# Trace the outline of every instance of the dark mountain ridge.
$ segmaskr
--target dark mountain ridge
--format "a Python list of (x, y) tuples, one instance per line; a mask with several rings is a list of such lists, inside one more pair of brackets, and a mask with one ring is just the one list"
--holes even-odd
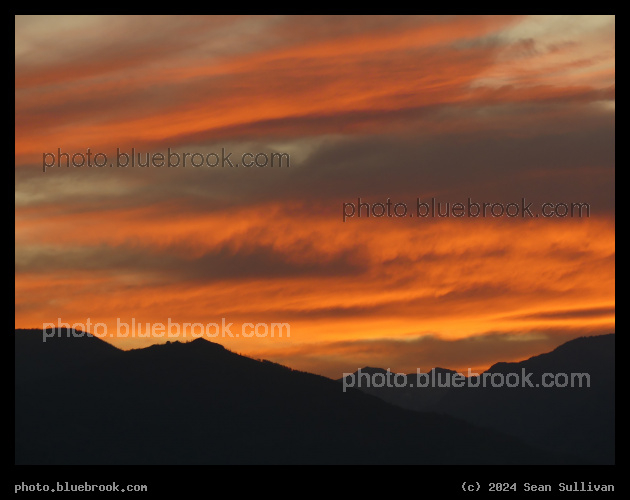
[[(421, 412), (434, 412), (457, 417), (472, 423), (512, 435), (536, 446), (557, 452), (581, 456), (586, 462), (598, 464), (613, 464), (615, 460), (615, 334), (582, 337), (569, 341), (550, 352), (534, 356), (524, 361), (496, 363), (485, 372), (489, 383), (491, 374), (497, 374), (497, 381), (511, 373), (519, 375), (519, 387), (509, 387), (468, 387), (468, 378), (464, 387), (367, 387), (363, 385), (359, 390), (401, 407)], [(566, 387), (542, 387), (544, 373), (558, 375), (558, 384), (568, 383)], [(532, 374), (528, 379), (534, 387), (523, 386), (523, 375)], [(545, 379), (546, 384), (553, 380), (548, 375)], [(479, 377), (473, 377), (470, 382), (479, 381)], [(415, 381), (415, 374), (410, 374), (410, 380)]]
[(95, 338), (54, 337), (41, 342), (42, 331), (16, 331), (15, 461), (19, 464), (284, 464), (296, 463), (377, 464), (451, 464), (484, 463), (488, 464), (581, 463), (579, 458), (538, 449), (515, 438), (452, 418), (431, 413), (423, 414), (396, 407), (356, 390), (342, 391), (337, 382), (321, 376), (298, 371), (270, 362), (262, 362), (235, 354), (217, 344), (200, 339), (187, 343), (175, 342), (122, 352)]

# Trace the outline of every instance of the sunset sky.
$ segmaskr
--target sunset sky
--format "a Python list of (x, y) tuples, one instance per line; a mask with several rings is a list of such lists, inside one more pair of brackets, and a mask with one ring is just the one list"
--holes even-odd
[[(289, 322), (290, 338), (212, 338), (239, 353), (336, 378), (367, 365), (408, 372), (437, 367), (485, 369), (495, 362), (518, 360), (550, 350), (575, 337), (615, 331), (615, 17), (606, 16), (496, 17), (362, 16), (151, 17), (36, 16), (16, 18), (15, 71), (15, 328), (41, 328), (46, 323), (104, 323), (115, 333), (117, 318), (124, 322), (220, 323), (223, 317), (239, 332), (241, 323)], [(370, 203), (403, 202), (414, 212), (417, 198), (454, 202), (533, 202), (532, 211), (545, 202), (590, 204), (590, 218), (342, 218), (342, 206), (359, 198)], [(289, 153), (291, 167), (285, 168), (42, 168), (43, 153), (100, 151), (110, 158), (133, 147), (138, 152), (230, 152), (237, 162), (243, 153)], [(123, 350), (166, 342), (166, 338), (106, 338)]]

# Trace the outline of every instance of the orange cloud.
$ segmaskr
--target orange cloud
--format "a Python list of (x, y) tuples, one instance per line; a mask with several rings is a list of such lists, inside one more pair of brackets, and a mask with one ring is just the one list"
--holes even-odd
[[(460, 369), (465, 363), (484, 368), (494, 361), (515, 359), (581, 335), (615, 330), (614, 133), (615, 72), (614, 17), (428, 16), (342, 17), (113, 17), (16, 19), (15, 141), (16, 195), (16, 327), (32, 328), (60, 319), (67, 323), (100, 322), (116, 333), (118, 321), (211, 323), (227, 318), (238, 332), (244, 323), (289, 322), (291, 338), (229, 338), (216, 339), (242, 353), (272, 358), (300, 368), (336, 376), (362, 362), (413, 370), (414, 359)], [(475, 220), (364, 219), (341, 222), (341, 203), (358, 198), (414, 200), (415, 196), (493, 201), (526, 197), (539, 201), (590, 202), (594, 213), (589, 219)], [(44, 174), (40, 163), (44, 152), (82, 152), (87, 148), (112, 155), (117, 149), (149, 152), (179, 150), (291, 151), (292, 167), (285, 169), (51, 169)], [(128, 349), (162, 340), (112, 337), (110, 342)], [(470, 358), (465, 355), (469, 339), (487, 340)], [(147, 30), (132, 29), (144, 21)]]

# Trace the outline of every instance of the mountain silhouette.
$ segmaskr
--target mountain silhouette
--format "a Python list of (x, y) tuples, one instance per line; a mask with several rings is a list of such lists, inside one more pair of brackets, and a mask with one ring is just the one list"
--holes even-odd
[(342, 391), (338, 382), (321, 376), (298, 371), (267, 361), (260, 361), (238, 355), (217, 344), (201, 339), (186, 343), (175, 342), (127, 351), (119, 350), (96, 338), (51, 337), (44, 344), (41, 330), (15, 330), (15, 464), (442, 464), (537, 464), (582, 463), (581, 458), (542, 449), (500, 432), (485, 429), (452, 417), (403, 409), (356, 390)]
[[(470, 423), (509, 434), (531, 444), (554, 452), (580, 456), (589, 464), (614, 464), (615, 458), (615, 334), (577, 338), (562, 345), (550, 352), (536, 356), (524, 361), (512, 363), (499, 362), (486, 371), (487, 375), (516, 373), (522, 377), (523, 372), (532, 374), (529, 380), (535, 387), (452, 387), (368, 387), (364, 385), (358, 389), (401, 407), (421, 412), (434, 412), (460, 418)], [(586, 373), (590, 374), (590, 387), (586, 387), (585, 378), (581, 387), (548, 387), (542, 387), (542, 377), (544, 373), (559, 374)], [(410, 380), (416, 381), (416, 374), (409, 374)], [(445, 369), (435, 369), (440, 373), (445, 373)], [(382, 369), (370, 368), (374, 373)], [(564, 377), (558, 380), (564, 384)]]

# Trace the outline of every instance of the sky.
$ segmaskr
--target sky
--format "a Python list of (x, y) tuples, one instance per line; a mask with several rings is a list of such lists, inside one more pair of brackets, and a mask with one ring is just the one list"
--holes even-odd
[[(335, 378), (369, 365), (408, 373), (437, 367), (484, 370), (496, 362), (526, 359), (579, 336), (609, 333), (615, 330), (615, 16), (130, 16), (17, 16), (15, 22), (15, 327), (41, 329), (46, 323), (103, 323), (113, 344), (125, 350), (165, 342), (168, 338), (119, 337), (118, 323), (233, 323), (232, 332), (240, 332), (243, 323), (289, 323), (290, 337), (211, 337), (235, 352)], [(87, 151), (115, 157), (116, 151), (213, 153), (230, 152), (237, 162), (244, 153), (289, 154), (290, 167), (109, 168), (42, 167), (46, 153)], [(418, 198), (446, 202), (530, 203), (533, 211), (543, 203), (589, 203), (590, 217), (489, 217), (485, 218), (343, 217), (345, 203), (405, 203), (414, 214)]]

